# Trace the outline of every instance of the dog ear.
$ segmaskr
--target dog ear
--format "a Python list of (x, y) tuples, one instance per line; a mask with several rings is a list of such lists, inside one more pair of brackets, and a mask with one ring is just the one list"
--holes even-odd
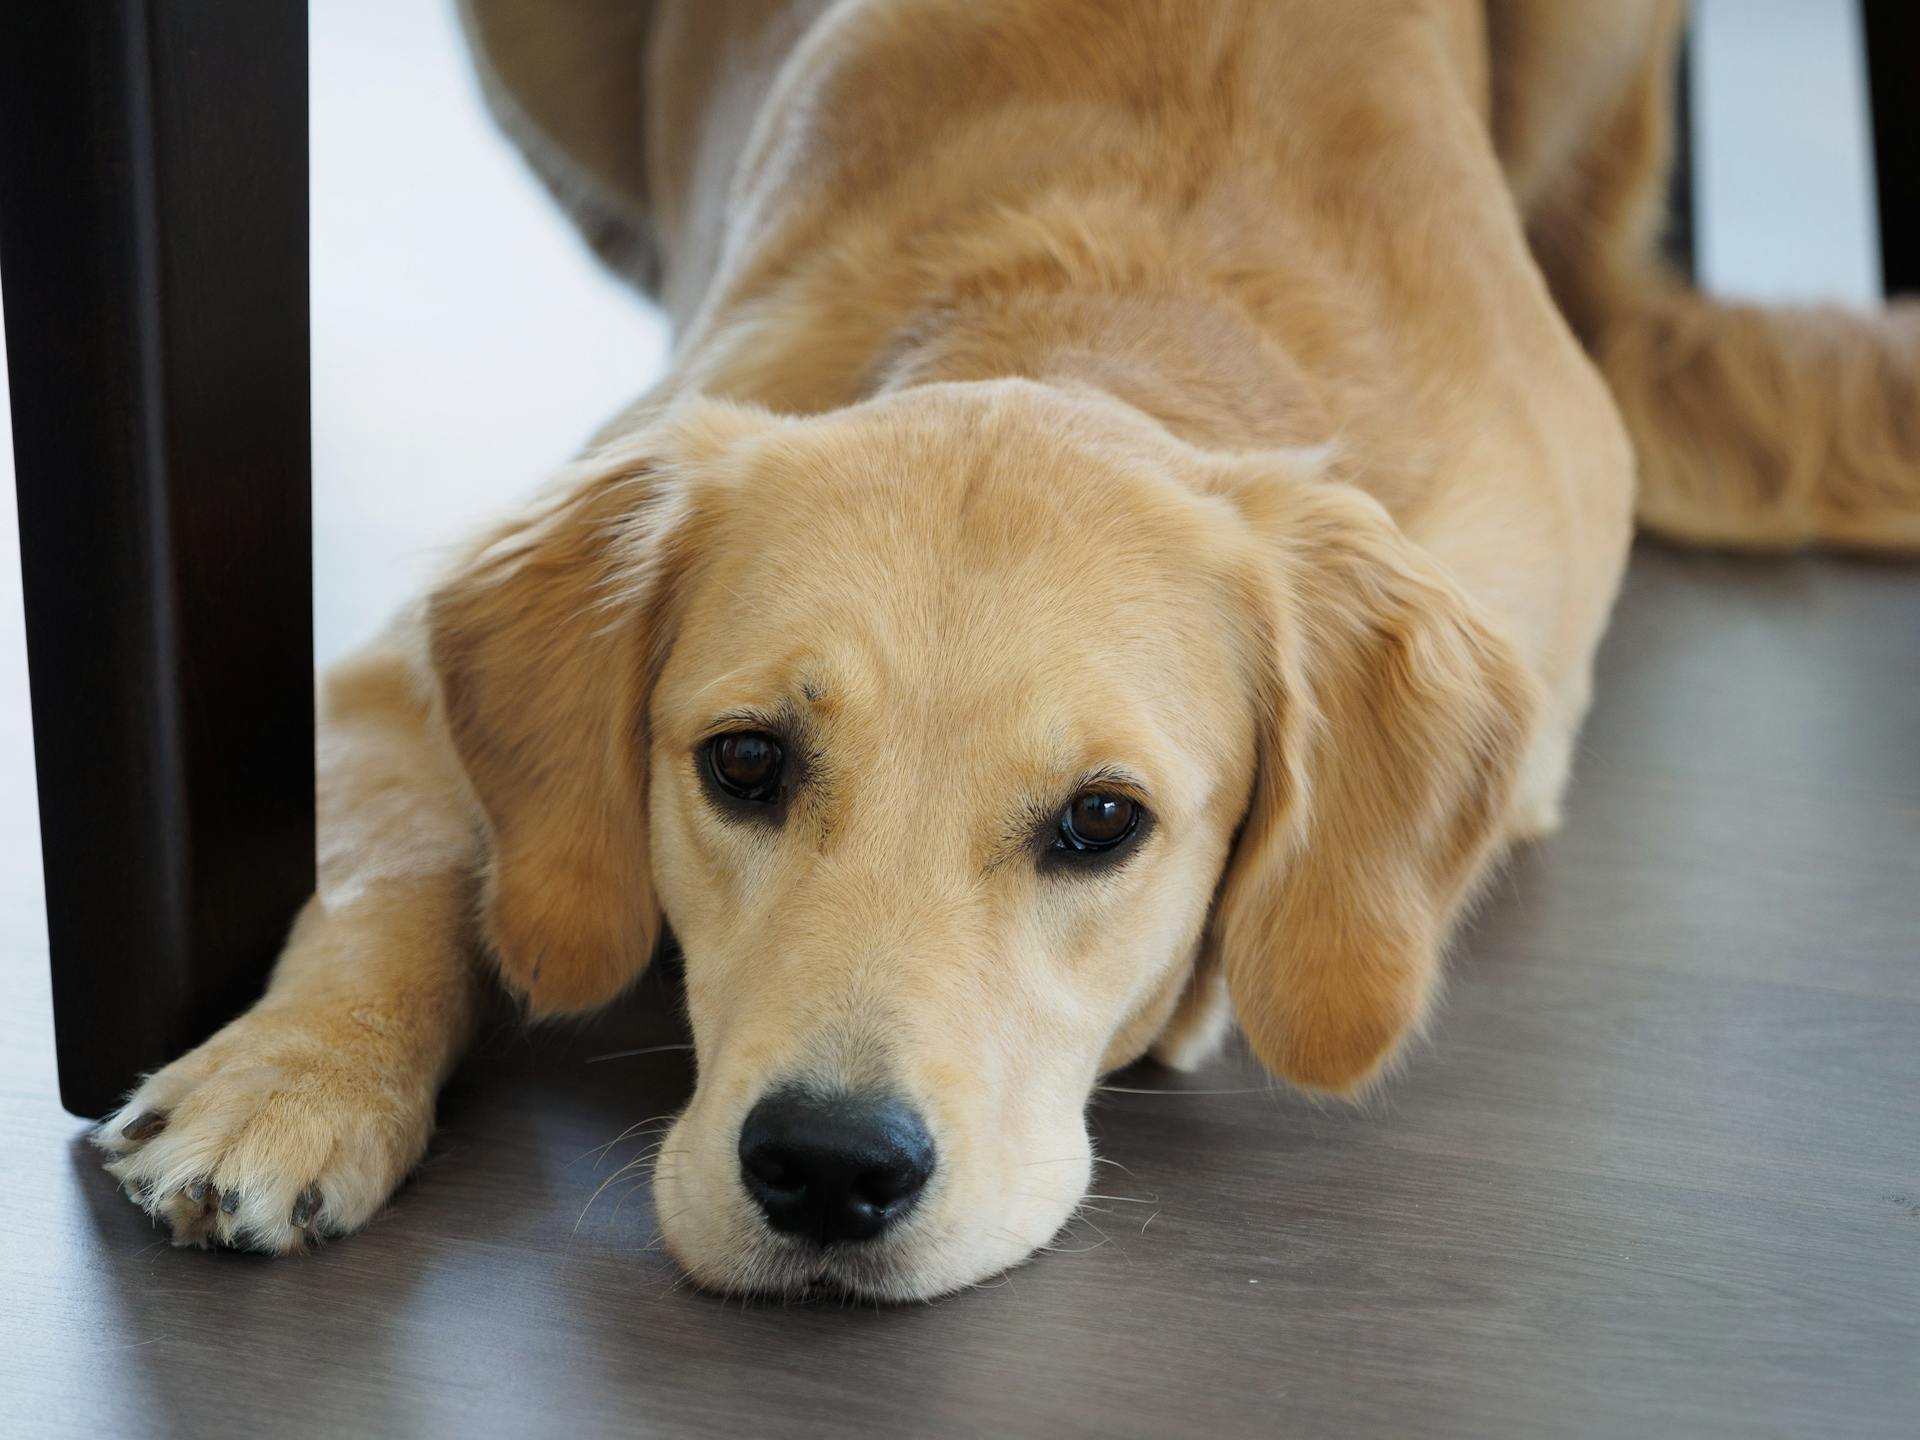
[(581, 1011), (606, 1003), (638, 977), (650, 958), (660, 927), (647, 838), (647, 702), (669, 635), (675, 581), (697, 544), (699, 476), (747, 421), (745, 411), (704, 403), (640, 434), (602, 446), (562, 473), (540, 502), (489, 536), (430, 597), (427, 613), (430, 647), (449, 733), (483, 817), (489, 857), (484, 903), (485, 935), (504, 979), (539, 1016)]
[(1348, 1094), (1373, 1080), (1424, 1018), (1437, 986), (1441, 948), (1502, 827), (1536, 707), (1534, 683), (1507, 643), (1487, 626), (1466, 597), (1372, 499), (1337, 481), (1283, 474), (1249, 456), (1224, 483), (1257, 536), (1257, 554), (1241, 582), (1256, 670), (1259, 755), (1250, 808), (1223, 877), (1210, 932), (1242, 1027), (1266, 1067), (1302, 1088)]

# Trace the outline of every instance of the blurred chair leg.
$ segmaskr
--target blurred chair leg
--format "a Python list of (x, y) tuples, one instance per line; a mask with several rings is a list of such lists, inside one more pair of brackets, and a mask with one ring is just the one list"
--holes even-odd
[(1920, 292), (1920, 7), (1911, 0), (1862, 0), (1863, 27), (1872, 118), (1883, 273), (1887, 295)]
[(1669, 179), (1667, 224), (1662, 239), (1665, 256), (1674, 269), (1689, 281), (1697, 280), (1696, 229), (1696, 204), (1693, 157), (1693, 71), (1690, 34), (1682, 38), (1674, 77), (1673, 150)]
[(32, 701), (62, 1102), (79, 1115), (106, 1112), (141, 1071), (163, 1064), (252, 999), (314, 877), (307, 228), (307, 22), (302, 0), (9, 0), (0, 11), (0, 257), (10, 369)]

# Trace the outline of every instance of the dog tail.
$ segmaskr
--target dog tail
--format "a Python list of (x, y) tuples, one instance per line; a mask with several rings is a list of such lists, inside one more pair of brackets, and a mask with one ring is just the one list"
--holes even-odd
[(1816, 544), (1886, 551), (1920, 550), (1920, 304), (1909, 303), (1878, 312), (1720, 304), (1664, 276), (1646, 276), (1612, 296), (1590, 345), (1624, 414), (1639, 459), (1639, 521), (1650, 530), (1693, 543), (1754, 549), (1780, 549)]

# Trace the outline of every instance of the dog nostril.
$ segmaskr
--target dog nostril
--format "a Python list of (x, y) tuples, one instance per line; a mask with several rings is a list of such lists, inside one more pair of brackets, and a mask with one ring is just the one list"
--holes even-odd
[(859, 1178), (854, 1187), (857, 1197), (879, 1208), (883, 1208), (908, 1199), (917, 1194), (926, 1182), (927, 1175), (910, 1164), (900, 1164), (870, 1171)]
[(805, 1177), (790, 1158), (761, 1146), (748, 1153), (743, 1150), (742, 1165), (752, 1176), (771, 1189), (782, 1190), (799, 1190), (805, 1187)]
[(791, 1087), (771, 1093), (756, 1105), (741, 1128), (739, 1151), (743, 1184), (774, 1228), (827, 1244), (871, 1239), (909, 1212), (930, 1178), (935, 1164), (931, 1138), (917, 1113), (896, 1098), (866, 1095), (823, 1095)]

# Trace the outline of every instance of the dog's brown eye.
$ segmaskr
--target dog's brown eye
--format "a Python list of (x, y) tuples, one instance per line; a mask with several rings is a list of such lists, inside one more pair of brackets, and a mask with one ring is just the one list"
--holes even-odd
[(716, 784), (723, 792), (737, 799), (768, 803), (778, 798), (784, 765), (784, 752), (779, 742), (767, 734), (756, 732), (722, 734), (709, 742), (707, 753), (709, 768)]
[(1077, 796), (1060, 815), (1055, 849), (1085, 853), (1112, 851), (1133, 836), (1139, 825), (1142, 808), (1128, 797), (1108, 792), (1088, 791)]

